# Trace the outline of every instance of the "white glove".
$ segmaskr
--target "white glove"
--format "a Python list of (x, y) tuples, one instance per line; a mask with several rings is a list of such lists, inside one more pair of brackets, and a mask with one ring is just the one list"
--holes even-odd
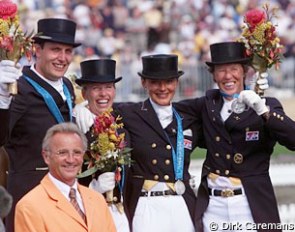
[[(261, 78), (258, 79), (258, 77), (256, 82), (258, 85), (259, 89), (264, 90), (268, 89), (269, 87), (268, 81), (267, 76), (268, 78), (268, 73), (267, 72), (261, 73), (260, 76)], [(258, 76), (259, 74), (257, 73), (256, 75)]]
[(0, 63), (0, 108), (3, 109), (8, 109), (12, 98), (9, 93), (8, 88), (8, 84), (15, 82), (21, 75), (21, 68), (20, 64), (15, 64), (15, 62), (10, 60), (2, 60)]
[(269, 111), (269, 110), (265, 103), (265, 99), (263, 99), (257, 94), (254, 91), (250, 90), (244, 90), (242, 91), (241, 91), (237, 100), (241, 103), (243, 102), (244, 103), (254, 110), (258, 115), (261, 115)]
[(102, 194), (106, 192), (114, 189), (115, 187), (115, 173), (113, 172), (106, 172), (98, 176), (97, 180), (95, 179), (92, 180), (89, 185), (89, 188), (93, 189), (98, 192)]
[(80, 129), (81, 129), (84, 134), (88, 131), (89, 131), (91, 127), (94, 123), (94, 120), (96, 116), (86, 107), (88, 105), (88, 101), (85, 101), (81, 103), (76, 105), (73, 110), (73, 115), (76, 119), (76, 123)]

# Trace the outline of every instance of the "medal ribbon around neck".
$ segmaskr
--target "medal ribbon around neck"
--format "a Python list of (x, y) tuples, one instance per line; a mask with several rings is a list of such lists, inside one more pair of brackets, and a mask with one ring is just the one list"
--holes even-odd
[[(26, 76), (25, 77), (25, 78), (34, 88), (43, 98), (47, 106), (54, 117), (58, 123), (64, 122), (64, 119), (52, 96), (42, 87), (36, 82), (34, 81), (30, 78)], [(63, 84), (63, 90), (66, 97), (66, 100), (69, 110), (70, 121), (72, 121), (72, 104), (71, 95), (68, 89), (64, 83)]]
[(175, 175), (175, 179), (178, 180), (182, 180), (183, 178), (184, 158), (184, 140), (182, 124), (182, 119), (174, 108), (172, 108), (174, 114), (177, 122), (177, 134), (176, 153), (173, 146), (171, 146), (172, 148), (172, 153), (173, 163)]

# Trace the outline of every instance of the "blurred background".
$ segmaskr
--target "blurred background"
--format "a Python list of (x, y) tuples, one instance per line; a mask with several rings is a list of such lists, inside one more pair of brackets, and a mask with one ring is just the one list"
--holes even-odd
[[(268, 2), (271, 8), (278, 7), (277, 18), (271, 19), (276, 26), (276, 30), (284, 47), (284, 57), (279, 70), (269, 70), (269, 82), (270, 86), (265, 95), (277, 97), (282, 103), (287, 114), (295, 121), (295, 4), (295, 0), (271, 0), (267, 1), (251, 0), (141, 0), (14, 0), (18, 4), (22, 27), (27, 31), (36, 31), (37, 20), (46, 17), (59, 17), (73, 19), (78, 25), (76, 37), (83, 45), (76, 49), (74, 61), (70, 67), (67, 76), (72, 79), (80, 76), (79, 63), (84, 60), (102, 57), (108, 57), (117, 60), (117, 76), (122, 76), (123, 80), (117, 84), (117, 94), (116, 101), (142, 101), (146, 96), (141, 86), (140, 78), (136, 73), (141, 70), (141, 56), (158, 53), (176, 53), (179, 57), (180, 69), (186, 73), (180, 78), (180, 86), (174, 100), (203, 96), (206, 90), (215, 87), (205, 63), (209, 58), (209, 45), (213, 43), (234, 40), (240, 37), (244, 14), (248, 9), (261, 8), (264, 3)], [(271, 174), (277, 195), (282, 221), (286, 223), (295, 223), (295, 153), (277, 145), (273, 157), (271, 165)], [(198, 178), (205, 151), (197, 149), (193, 154), (192, 171)], [(79, 87), (77, 86), (78, 102), (82, 100), (79, 96)]]

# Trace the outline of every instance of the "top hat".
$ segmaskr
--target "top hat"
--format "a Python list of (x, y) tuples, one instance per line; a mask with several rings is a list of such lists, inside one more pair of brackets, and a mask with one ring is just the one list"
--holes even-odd
[(115, 78), (116, 65), (116, 61), (115, 60), (107, 59), (98, 59), (94, 60), (90, 60), (84, 61), (80, 63), (82, 77), (80, 79), (76, 79), (76, 84), (81, 85), (89, 83), (111, 83), (111, 82), (115, 83), (121, 80), (123, 78), (121, 77)]
[(46, 18), (38, 21), (38, 32), (33, 38), (35, 42), (36, 43), (40, 43), (44, 41), (49, 41), (56, 42), (64, 44), (72, 45), (74, 47), (80, 46), (82, 44), (80, 43), (75, 43), (75, 41), (76, 23), (72, 21), (67, 19), (51, 18)]
[(222, 64), (238, 63), (245, 64), (249, 63), (251, 59), (250, 57), (246, 57), (246, 49), (243, 43), (239, 42), (226, 42), (222, 43), (217, 43), (210, 45), (211, 57), (211, 62), (206, 62), (207, 65), (210, 66)]
[(155, 55), (143, 56), (142, 58), (142, 62), (143, 68), (142, 72), (138, 72), (138, 75), (144, 78), (150, 79), (161, 80), (176, 78), (177, 78), (184, 74), (184, 72), (182, 71), (178, 71), (178, 57), (177, 55), (173, 55), (159, 54), (160, 55)]

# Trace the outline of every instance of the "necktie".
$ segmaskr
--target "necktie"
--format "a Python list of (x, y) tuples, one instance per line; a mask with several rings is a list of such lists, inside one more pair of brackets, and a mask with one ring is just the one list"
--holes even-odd
[(86, 217), (82, 210), (80, 208), (76, 199), (76, 191), (73, 187), (72, 189), (71, 187), (69, 195), (70, 199), (70, 201), (79, 214), (86, 223)]

